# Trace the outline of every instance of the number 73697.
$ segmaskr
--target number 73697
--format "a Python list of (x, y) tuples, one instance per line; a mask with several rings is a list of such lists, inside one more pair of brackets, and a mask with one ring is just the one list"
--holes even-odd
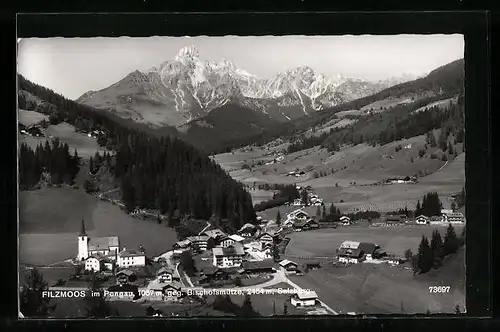
[(432, 293), (449, 293), (451, 286), (429, 286), (429, 292)]

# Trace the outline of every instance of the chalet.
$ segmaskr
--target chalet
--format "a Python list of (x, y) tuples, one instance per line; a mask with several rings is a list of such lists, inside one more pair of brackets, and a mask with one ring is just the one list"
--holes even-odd
[(150, 283), (148, 289), (154, 292), (160, 291), (162, 294), (163, 299), (168, 300), (175, 300), (180, 298), (183, 296), (181, 283), (177, 281), (173, 281), (173, 282), (165, 284), (163, 283)]
[(213, 239), (208, 236), (191, 236), (186, 239), (189, 240), (191, 244), (191, 249), (195, 252), (202, 252), (212, 247), (213, 241)]
[(101, 259), (103, 258), (97, 255), (90, 255), (92, 256), (88, 256), (85, 260), (84, 269), (88, 271), (90, 271), (99, 272), (101, 269)]
[(378, 258), (378, 252), (377, 252), (380, 248), (381, 247), (377, 245), (372, 243), (362, 242), (360, 243), (359, 244), (358, 249), (360, 249), (364, 255), (364, 258), (369, 261), (373, 259), (374, 258)]
[(207, 266), (202, 268), (200, 272), (201, 278), (199, 281), (200, 284), (208, 283), (208, 282), (220, 280), (227, 280), (229, 277), (228, 273), (212, 265), (211, 266)]
[(441, 209), (440, 213), (443, 215), (446, 214), (450, 214), (454, 212), (453, 210), (449, 209)]
[(172, 269), (168, 267), (161, 267), (156, 273), (157, 278), (160, 283), (172, 282), (174, 279), (174, 273)]
[(245, 252), (242, 245), (238, 243), (236, 243), (228, 247), (222, 248), (217, 247), (212, 249), (213, 255), (213, 265), (220, 268), (237, 267), (241, 266)]
[(238, 236), (239, 235), (246, 238), (251, 237), (257, 232), (257, 227), (254, 225), (249, 223), (245, 223), (238, 232)]
[(308, 292), (299, 292), (291, 297), (291, 304), (296, 307), (301, 307), (314, 306), (318, 300), (318, 296), (315, 291), (312, 291)]
[(184, 239), (186, 240), (176, 242), (173, 246), (174, 249), (185, 249), (190, 247), (191, 243), (188, 239)]
[(345, 226), (349, 226), (351, 223), (351, 219), (347, 216), (343, 216), (339, 219), (341, 223), (341, 224)]
[(122, 248), (124, 249), (118, 254), (117, 261), (117, 265), (120, 267), (146, 266), (146, 258), (144, 253), (136, 250), (126, 250), (126, 248)]
[(258, 236), (257, 240), (264, 244), (273, 244), (274, 240), (273, 236), (270, 234), (266, 232), (264, 232)]
[(421, 225), (427, 224), (431, 223), (430, 222), (428, 217), (423, 215), (419, 215), (416, 219), (416, 223), (419, 224), (423, 224)]
[(302, 200), (300, 199), (295, 199), (292, 204), (292, 205), (297, 206), (302, 206), (303, 204), (302, 205)]
[(316, 261), (310, 261), (305, 264), (306, 269), (308, 270), (312, 270), (316, 269), (321, 268), (321, 266), (320, 262)]
[(132, 271), (127, 269), (124, 269), (119, 271), (115, 274), (116, 278), (118, 284), (126, 284), (126, 283), (134, 281), (136, 279), (136, 275)]
[(446, 217), (442, 216), (432, 216), (429, 220), (431, 224), (438, 224), (443, 222), (444, 221)]
[(250, 274), (263, 273), (271, 273), (275, 272), (273, 261), (268, 259), (269, 260), (257, 261), (251, 261), (243, 262), (242, 267), (244, 271), (244, 273)]
[(216, 243), (217, 245), (217, 247), (224, 247), (222, 248), (228, 247), (234, 244), (235, 243), (240, 243), (246, 239), (236, 234), (234, 234), (232, 235), (223, 237), (218, 239)]
[(449, 223), (463, 223), (465, 222), (465, 218), (462, 212), (455, 212), (453, 213), (444, 214), (443, 217), (444, 221), (448, 222)]
[(337, 250), (337, 257), (339, 262), (346, 263), (353, 263), (355, 264), (361, 262), (363, 259), (363, 253), (361, 249), (341, 248)]
[(293, 228), (295, 231), (299, 231), (313, 229), (319, 228), (319, 223), (315, 221), (312, 219), (308, 219), (306, 220), (298, 220), (293, 223)]
[(286, 274), (296, 274), (298, 271), (298, 264), (292, 261), (286, 259), (279, 262), (279, 263), (281, 270)]
[(299, 220), (305, 220), (309, 218), (309, 217), (308, 213), (300, 209), (298, 210), (296, 210), (288, 214), (287, 215), (287, 219), (290, 220), (296, 219)]
[(210, 237), (216, 241), (221, 238), (225, 237), (226, 235), (224, 232), (219, 229), (211, 229), (213, 230), (208, 230), (202, 233), (201, 235)]

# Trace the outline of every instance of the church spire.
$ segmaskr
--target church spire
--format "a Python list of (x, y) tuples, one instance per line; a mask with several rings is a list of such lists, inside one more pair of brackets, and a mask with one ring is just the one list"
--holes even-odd
[(79, 235), (81, 236), (85, 236), (87, 235), (86, 233), (84, 220), (82, 218), (81, 225), (81, 230)]

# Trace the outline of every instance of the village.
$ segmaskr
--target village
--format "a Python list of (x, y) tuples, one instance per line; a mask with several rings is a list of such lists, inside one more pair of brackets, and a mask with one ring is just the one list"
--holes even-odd
[[(176, 242), (170, 250), (156, 257), (148, 257), (146, 249), (142, 245), (136, 249), (121, 247), (118, 236), (91, 238), (86, 234), (84, 219), (78, 237), (78, 254), (72, 261), (74, 265), (80, 267), (79, 272), (71, 279), (80, 279), (82, 275), (96, 275), (105, 281), (105, 295), (108, 300), (160, 303), (181, 303), (192, 300), (193, 295), (204, 296), (208, 294), (270, 295), (275, 294), (286, 295), (286, 302), (302, 314), (317, 315), (347, 313), (338, 308), (332, 308), (322, 301), (316, 289), (306, 289), (299, 286), (297, 280), (312, 270), (321, 268), (326, 265), (347, 267), (358, 264), (384, 264), (389, 268), (399, 267), (407, 261), (408, 257), (386, 251), (381, 245), (346, 237), (339, 246), (330, 250), (333, 254), (327, 257), (303, 257), (284, 254), (291, 235), (321, 229), (352, 228), (361, 227), (365, 220), (352, 218), (347, 215), (341, 215), (333, 222), (325, 222), (319, 215), (311, 216), (304, 208), (310, 206), (324, 207), (323, 201), (308, 188), (298, 188), (308, 191), (307, 202), (296, 200), (289, 204), (297, 208), (285, 215), (282, 220), (266, 220), (258, 215), (256, 224), (245, 223), (235, 234), (228, 234), (206, 222), (199, 224), (193, 235)], [(423, 215), (410, 218), (405, 214), (388, 214), (375, 220), (370, 220), (368, 228), (395, 227), (425, 227), (433, 225), (465, 224), (463, 212), (442, 209), (441, 215), (428, 217)], [(75, 283), (53, 286), (50, 290), (75, 289)], [(131, 213), (137, 215), (140, 211)]]

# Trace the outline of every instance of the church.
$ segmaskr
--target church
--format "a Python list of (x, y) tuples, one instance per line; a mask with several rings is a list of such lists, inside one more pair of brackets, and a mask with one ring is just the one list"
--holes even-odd
[(132, 250), (127, 250), (124, 248), (120, 252), (119, 240), (117, 236), (90, 238), (86, 232), (84, 220), (82, 220), (81, 229), (78, 238), (78, 261), (85, 261), (85, 269), (88, 270), (100, 271), (104, 268), (110, 270), (116, 265), (120, 267), (145, 266), (145, 255), (143, 252)]

